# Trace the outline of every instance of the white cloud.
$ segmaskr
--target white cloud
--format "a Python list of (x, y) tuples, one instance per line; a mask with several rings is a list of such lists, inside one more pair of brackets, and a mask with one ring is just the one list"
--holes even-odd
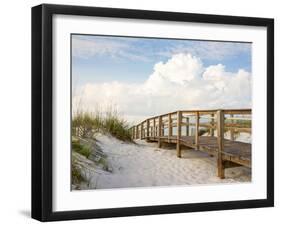
[(73, 98), (74, 112), (78, 105), (85, 110), (94, 111), (97, 106), (105, 110), (110, 105), (114, 105), (129, 121), (138, 121), (151, 116), (178, 110), (220, 108), (251, 108), (251, 74), (242, 69), (239, 70), (235, 73), (227, 72), (225, 68), (222, 64), (214, 65), (205, 68), (200, 59), (189, 54), (175, 54), (165, 63), (161, 62), (154, 65), (154, 71), (144, 83), (136, 84), (130, 84), (117, 82), (113, 82), (100, 84), (87, 84), (79, 88)]
[(147, 82), (147, 85), (151, 84), (154, 88), (154, 82), (156, 82), (160, 80), (177, 83), (182, 85), (187, 82), (193, 80), (198, 79), (201, 74), (203, 70), (203, 66), (201, 61), (200, 59), (189, 54), (176, 54), (170, 59), (165, 63), (161, 62), (156, 64), (154, 67), (154, 72), (149, 78)]

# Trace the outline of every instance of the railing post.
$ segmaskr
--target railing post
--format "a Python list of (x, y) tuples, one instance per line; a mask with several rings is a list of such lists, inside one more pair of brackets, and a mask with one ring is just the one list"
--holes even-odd
[(146, 121), (146, 130), (147, 128), (146, 135), (146, 139), (148, 140), (150, 136), (149, 131), (149, 125), (150, 123), (148, 118)]
[(172, 118), (170, 112), (168, 115), (168, 142), (170, 142), (170, 139), (172, 135)]
[(222, 155), (224, 151), (224, 114), (223, 110), (218, 110), (217, 113), (217, 132), (218, 150), (217, 161), (218, 175), (221, 179), (225, 178), (224, 166), (223, 162)]
[(189, 117), (187, 117), (186, 120), (186, 136), (189, 136)]
[[(161, 136), (164, 136), (164, 123), (162, 121), (161, 130)], [(162, 119), (163, 119), (163, 118), (162, 117)]]
[(162, 123), (162, 116), (159, 116), (158, 119), (158, 148), (161, 148), (161, 137)]
[(135, 138), (135, 133), (134, 135), (135, 127), (134, 125), (131, 129), (131, 131), (132, 137), (131, 135), (133, 141)]
[(177, 157), (179, 157), (180, 159), (181, 155), (181, 146), (180, 142), (181, 138), (181, 133), (182, 117), (182, 113), (183, 112), (179, 111), (177, 113)]
[(195, 144), (198, 151), (199, 148), (199, 122), (200, 118), (198, 110), (196, 113), (196, 117), (195, 130)]
[(141, 138), (139, 139), (143, 139), (143, 123), (141, 123), (141, 132), (140, 130), (141, 134)]
[(210, 134), (213, 138), (214, 134), (214, 127), (213, 129), (214, 125), (214, 114), (211, 114), (211, 126), (212, 126), (210, 130)]
[(155, 140), (156, 132), (156, 122), (154, 117), (153, 119), (153, 137)]
[[(233, 141), (234, 141), (234, 132), (233, 128), (230, 128), (230, 140)], [(231, 119), (231, 124), (235, 123), (234, 122), (234, 121), (235, 120)], [(230, 117), (233, 118), (233, 115), (234, 114), (230, 114)], [(231, 125), (231, 127), (232, 127), (232, 126)]]

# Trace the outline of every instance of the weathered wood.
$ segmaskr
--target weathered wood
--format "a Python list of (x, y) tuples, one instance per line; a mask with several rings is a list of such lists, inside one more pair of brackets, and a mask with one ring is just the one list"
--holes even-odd
[[(230, 140), (234, 141), (234, 131), (232, 127), (230, 130)], [(231, 114), (230, 117), (231, 118), (233, 118), (233, 114)], [(231, 119), (231, 123), (233, 123), (233, 120)]]
[[(212, 124), (210, 123), (200, 123), (200, 127), (211, 128), (215, 129), (216, 127), (216, 125), (212, 126)], [(196, 123), (190, 123), (182, 122), (182, 126), (196, 126)], [(175, 125), (178, 125), (173, 123), (172, 125), (177, 126)]]
[[(250, 168), (251, 166), (251, 144), (237, 141), (233, 141), (227, 140), (225, 138), (224, 143), (225, 143), (224, 150), (222, 157), (224, 161), (231, 161), (236, 163)], [(218, 151), (218, 142), (217, 137), (213, 137), (204, 136), (200, 137), (199, 150), (205, 152), (209, 154), (217, 157)], [(187, 147), (196, 149), (196, 147), (194, 143), (194, 136), (182, 136), (180, 142), (181, 140), (181, 146), (184, 146), (183, 145)], [(168, 140), (168, 136), (162, 136), (161, 138), (161, 142), (173, 143), (176, 144), (177, 142), (177, 136), (174, 136), (170, 137), (170, 141)], [(158, 140), (157, 136), (154, 140), (154, 141), (158, 141)]]
[(181, 140), (181, 130), (182, 116), (182, 112), (180, 111), (178, 111), (177, 116), (177, 157), (181, 158), (181, 142), (180, 144)]
[(157, 136), (156, 135), (156, 121), (154, 117), (153, 119), (153, 137)]
[(143, 123), (141, 123), (141, 139), (143, 139)]
[(251, 118), (239, 117), (233, 117), (233, 114), (230, 114), (231, 116), (227, 118), (226, 119), (234, 121), (236, 120), (245, 121), (251, 121), (252, 119)]
[(198, 110), (195, 115), (196, 116), (195, 131), (195, 143), (197, 150), (199, 147), (199, 120), (200, 120), (199, 116), (200, 118)]
[(187, 117), (186, 120), (186, 136), (189, 136), (189, 117)]
[(230, 123), (226, 122), (224, 125), (225, 127), (229, 127), (230, 129), (230, 127), (235, 128), (250, 128), (250, 126), (247, 126), (236, 123)]
[[(217, 111), (217, 109), (210, 110), (206, 109), (201, 109), (203, 110), (183, 110), (182, 112), (185, 114), (193, 113), (194, 115), (196, 112), (200, 112), (200, 115), (206, 114), (207, 115), (213, 113), (215, 114)], [(225, 109), (225, 114), (251, 114), (251, 109)]]
[[(184, 146), (205, 152), (213, 156), (217, 157), (217, 171), (219, 178), (224, 178), (224, 172), (225, 168), (242, 165), (247, 167), (251, 167), (251, 144), (241, 142), (233, 140), (231, 134), (231, 140), (224, 139), (224, 131), (227, 130), (233, 131), (233, 133), (241, 131), (251, 133), (251, 124), (240, 123), (235, 120), (246, 119), (240, 116), (251, 114), (251, 109), (226, 109), (228, 110), (182, 111), (174, 112), (147, 119), (130, 129), (133, 139), (146, 138), (149, 142), (154, 141), (158, 142), (159, 148), (163, 142), (172, 143), (176, 144), (177, 148), (177, 156), (181, 158), (181, 147)], [(210, 128), (210, 136), (199, 136), (199, 128), (203, 127)], [(189, 134), (188, 126), (195, 126), (195, 134)], [(212, 120), (207, 123), (203, 120), (200, 124), (200, 117)], [(195, 117), (195, 123), (191, 123), (188, 120), (191, 116)], [(177, 127), (177, 136), (173, 135), (173, 127)], [(185, 126), (186, 131), (183, 137), (181, 129)], [(214, 137), (214, 130), (217, 130), (218, 137)], [(164, 133), (164, 129), (168, 129), (167, 135)], [(225, 114), (230, 117), (225, 118)], [(80, 127), (77, 130), (79, 134)], [(82, 132), (83, 134), (83, 128), (81, 128)]]
[(185, 114), (192, 114), (192, 115), (197, 113), (195, 112), (201, 112), (199, 113), (203, 115), (206, 114), (210, 114), (212, 112), (216, 112), (216, 110), (183, 110), (182, 113)]
[[(215, 110), (186, 110), (180, 111), (184, 114), (193, 115), (197, 113), (195, 112), (199, 112), (200, 115), (205, 115), (216, 114), (217, 110), (213, 109)], [(225, 109), (225, 114), (243, 115), (251, 115), (251, 109)], [(171, 112), (167, 114), (163, 114), (158, 116), (155, 116), (148, 119), (153, 119), (154, 117), (156, 120), (159, 116), (166, 117), (170, 114), (173, 116), (177, 114), (177, 111), (173, 112)], [(145, 120), (139, 124), (146, 122), (146, 120)], [(244, 117), (243, 119), (245, 119)]]
[(229, 110), (230, 109), (223, 110), (225, 111), (225, 114), (229, 114), (240, 115), (251, 115), (252, 112), (251, 109), (235, 109), (237, 110), (233, 109)]
[(169, 140), (172, 135), (172, 127), (173, 129), (172, 125), (172, 121), (171, 114), (169, 114), (168, 117), (169, 121), (168, 119), (168, 138)]
[(149, 130), (149, 125), (150, 121), (148, 119), (146, 122), (146, 126), (147, 130), (146, 133), (146, 137), (149, 138), (150, 137)]
[(159, 116), (158, 119), (158, 148), (161, 148), (161, 139), (162, 133), (161, 135), (162, 127), (162, 116)]
[[(200, 116), (200, 120), (201, 118), (204, 119), (215, 119), (215, 117), (211, 116), (209, 116), (205, 117), (204, 115), (200, 114), (200, 113), (199, 111)], [(210, 114), (213, 115), (215, 114)]]
[(162, 119), (161, 132), (161, 136), (164, 136), (164, 131), (166, 127), (163, 123), (163, 117)]
[[(211, 114), (211, 125), (214, 126), (215, 120), (214, 121), (215, 117), (214, 119), (214, 114)], [(214, 129), (212, 126), (210, 129), (210, 134), (213, 138), (214, 134)]]
[(224, 166), (223, 162), (222, 155), (224, 151), (224, 114), (223, 110), (218, 110), (217, 113), (217, 131), (218, 149), (217, 162), (218, 178), (219, 176), (222, 180), (225, 176), (225, 173)]

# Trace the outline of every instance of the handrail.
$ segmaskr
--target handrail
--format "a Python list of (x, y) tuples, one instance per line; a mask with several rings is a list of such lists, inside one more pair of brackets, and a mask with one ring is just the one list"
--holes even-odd
[[(231, 135), (231, 140), (235, 139), (234, 138), (234, 132), (238, 131), (251, 133), (251, 124), (246, 122), (248, 121), (251, 122), (251, 117), (241, 117), (241, 115), (251, 115), (251, 109), (219, 109), (215, 110), (213, 109), (211, 110), (184, 110), (173, 112), (168, 113), (148, 118), (140, 123), (136, 125), (131, 128), (132, 134), (132, 139), (142, 139), (152, 137), (159, 137), (164, 136), (165, 132), (164, 131), (165, 129), (169, 130), (167, 136), (169, 137), (173, 136), (173, 128), (178, 128), (176, 133), (181, 132), (179, 128), (184, 126), (186, 127), (185, 135), (190, 135), (189, 131), (189, 127), (195, 127), (195, 142), (197, 145), (198, 141), (199, 128), (209, 128), (211, 136), (214, 136), (214, 131), (219, 129), (216, 122), (218, 119), (217, 111), (223, 111), (224, 115), (224, 129), (230, 130)], [(195, 121), (191, 122), (190, 118), (192, 118), (195, 117)], [(246, 123), (239, 123), (236, 121), (243, 121)], [(204, 119), (205, 122), (200, 122), (200, 119)], [(159, 142), (159, 147), (161, 146), (161, 142)], [(208, 112), (209, 117), (206, 117)], [(187, 117), (186, 114), (190, 114)], [(236, 115), (239, 117), (234, 117)], [(180, 120), (177, 119), (180, 117)], [(209, 120), (208, 122), (205, 121)]]
[[(180, 110), (183, 114), (187, 114), (199, 112), (199, 114), (208, 114), (215, 113), (219, 110), (223, 110), (225, 114), (240, 114), (238, 115), (245, 114), (251, 114), (252, 110), (250, 109), (215, 109), (209, 110), (203, 109), (205, 110)], [(176, 115), (178, 111), (175, 111), (171, 112), (155, 116), (148, 118), (139, 123), (139, 124), (143, 123), (147, 120), (150, 120), (158, 118), (159, 116), (166, 117), (170, 114), (172, 115)]]
[[(214, 119), (211, 121), (214, 121), (216, 113), (219, 109), (215, 110), (213, 109), (211, 110), (185, 110), (177, 111), (159, 115), (148, 118), (145, 120), (134, 126), (132, 127), (137, 127), (141, 125), (142, 125), (142, 127), (146, 129), (146, 126), (144, 126), (144, 123), (152, 121), (152, 122), (156, 120), (155, 125), (159, 125), (159, 117), (163, 118), (162, 119), (161, 123), (162, 125), (167, 124), (169, 124), (169, 117), (171, 117), (172, 124), (171, 122), (172, 127), (175, 127), (173, 121), (177, 121), (177, 116), (177, 112), (181, 112), (182, 114), (182, 119), (185, 119), (196, 116), (196, 112), (200, 113), (199, 114), (200, 120), (201, 118), (210, 119)], [(222, 110), (224, 111), (224, 115), (241, 115), (245, 114), (247, 115), (251, 115), (251, 109), (221, 109)], [(227, 120), (235, 121), (238, 120), (251, 121), (251, 118), (235, 117), (226, 117)], [(210, 117), (206, 117), (200, 115), (204, 114), (207, 115), (207, 113), (212, 116)], [(192, 115), (187, 117), (183, 115), (187, 113), (189, 114), (192, 113)], [(209, 127), (206, 125), (202, 125), (202, 127)], [(176, 115), (176, 117), (174, 118), (170, 116), (175, 115)], [(164, 120), (163, 120), (166, 116), (168, 118)], [(214, 122), (210, 123), (214, 125)], [(228, 124), (230, 123), (226, 123), (226, 127)], [(244, 127), (248, 129), (250, 127)], [(234, 125), (233, 121), (231, 124)], [(228, 126), (231, 127), (236, 127), (234, 126)], [(240, 128), (245, 128), (243, 127), (237, 127)], [(208, 126), (211, 127), (215, 127), (213, 126)]]

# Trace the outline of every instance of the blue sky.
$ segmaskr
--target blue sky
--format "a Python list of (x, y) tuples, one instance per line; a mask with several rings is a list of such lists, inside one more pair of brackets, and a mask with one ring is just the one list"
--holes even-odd
[(72, 35), (72, 76), (74, 86), (80, 86), (87, 83), (100, 83), (113, 81), (117, 81), (129, 83), (137, 83), (145, 81), (153, 72), (154, 65), (160, 61), (165, 62), (174, 54), (179, 53), (190, 53), (194, 56), (199, 57), (205, 67), (217, 64), (223, 64), (229, 72), (236, 72), (241, 68), (251, 73), (251, 44), (246, 43), (222, 42), (187, 40), (164, 39), (120, 37), (108, 36), (82, 35)]

